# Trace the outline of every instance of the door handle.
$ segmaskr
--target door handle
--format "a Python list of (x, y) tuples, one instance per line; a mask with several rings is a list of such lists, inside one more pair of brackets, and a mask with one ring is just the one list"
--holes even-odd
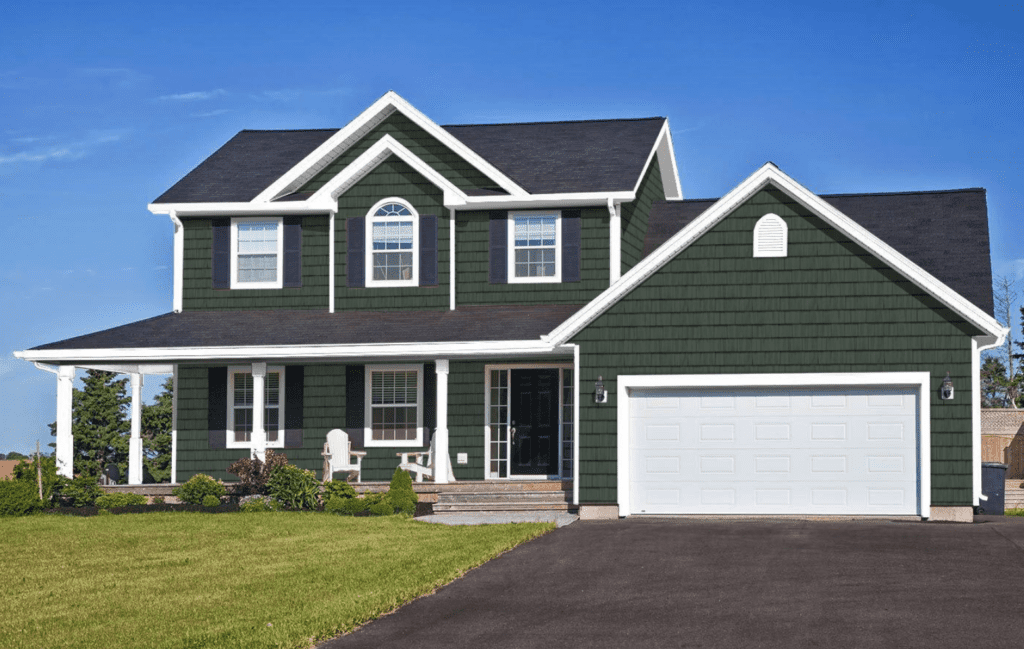
[(515, 421), (511, 421), (510, 434), (515, 436), (516, 432)]

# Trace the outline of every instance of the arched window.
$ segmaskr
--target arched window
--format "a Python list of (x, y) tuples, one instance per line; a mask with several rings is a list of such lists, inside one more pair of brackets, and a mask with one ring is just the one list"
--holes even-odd
[(779, 215), (769, 213), (763, 216), (754, 227), (753, 244), (753, 257), (786, 257), (788, 245), (788, 230), (785, 222)]
[(367, 217), (366, 238), (367, 286), (401, 286), (418, 284), (418, 260), (419, 240), (418, 215), (412, 206), (399, 198), (389, 198), (380, 202), (371, 209)]

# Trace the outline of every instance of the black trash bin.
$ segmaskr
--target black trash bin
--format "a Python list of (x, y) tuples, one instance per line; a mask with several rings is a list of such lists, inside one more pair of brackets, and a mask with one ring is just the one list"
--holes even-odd
[(995, 462), (982, 462), (982, 493), (989, 499), (979, 501), (978, 514), (993, 515), (1003, 515), (1005, 504), (1005, 473), (1009, 465)]

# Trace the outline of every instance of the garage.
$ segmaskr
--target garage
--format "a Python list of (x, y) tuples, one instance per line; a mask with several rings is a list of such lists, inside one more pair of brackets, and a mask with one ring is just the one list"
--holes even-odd
[(920, 397), (921, 385), (762, 385), (745, 387), (641, 385), (667, 382), (624, 378), (620, 394), (626, 397), (629, 433), (625, 459), (628, 464), (628, 514), (792, 514), (815, 515), (919, 515), (923, 510), (920, 469), (922, 461)]

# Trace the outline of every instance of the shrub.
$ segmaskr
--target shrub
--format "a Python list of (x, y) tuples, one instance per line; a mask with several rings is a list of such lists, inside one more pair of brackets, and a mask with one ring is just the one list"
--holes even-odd
[(385, 516), (394, 515), (396, 512), (396, 508), (386, 495), (377, 502), (370, 505), (368, 508), (371, 514), (379, 516)]
[(320, 484), (312, 471), (302, 469), (294, 465), (285, 464), (277, 467), (273, 470), (267, 484), (267, 491), (269, 495), (289, 509), (316, 509), (319, 503)]
[(95, 506), (104, 509), (108, 509), (116, 507), (122, 507), (140, 505), (145, 505), (147, 501), (146, 497), (140, 494), (130, 493), (110, 493), (102, 495), (96, 499)]
[(325, 511), (341, 514), (352, 515), (358, 514), (368, 510), (366, 499), (362, 498), (340, 499), (336, 498), (328, 501), (325, 507)]
[(249, 513), (274, 511), (275, 508), (267, 498), (260, 497), (258, 498), (254, 498), (240, 505), (240, 511)]
[[(68, 480), (56, 474), (56, 459), (52, 457), (41, 457), (43, 495), (42, 500), (47, 505), (59, 505), (59, 496), (62, 489)], [(23, 460), (14, 467), (13, 478), (19, 481), (29, 482), (36, 487), (38, 496), (38, 486), (37, 463), (36, 458)]]
[(212, 495), (206, 495), (201, 502), (204, 507), (210, 508), (220, 506), (221, 502), (219, 497)]
[(323, 485), (323, 498), (326, 503), (333, 499), (349, 499), (356, 498), (357, 495), (353, 487), (344, 481), (332, 481)]
[(20, 516), (33, 513), (43, 508), (43, 502), (38, 497), (38, 490), (35, 484), (19, 480), (0, 480), (0, 516)]
[(213, 496), (219, 498), (226, 494), (226, 489), (221, 481), (216, 480), (210, 476), (203, 474), (196, 474), (185, 483), (172, 489), (172, 494), (177, 497), (183, 502), (190, 504), (202, 504), (206, 496)]
[(61, 493), (61, 501), (67, 505), (73, 507), (89, 507), (93, 506), (95, 502), (103, 493), (98, 484), (95, 476), (85, 475), (81, 475), (69, 481), (64, 484)]
[(268, 481), (275, 468), (286, 465), (288, 461), (285, 455), (268, 449), (265, 454), (265, 462), (255, 458), (242, 458), (233, 463), (228, 467), (227, 471), (239, 477), (239, 481), (234, 491), (235, 495), (265, 494)]
[(155, 505), (161, 505), (165, 504), (165, 498), (162, 496), (154, 496), (152, 499), (150, 504)]
[(389, 489), (387, 493), (387, 498), (394, 506), (398, 510), (409, 515), (415, 514), (418, 497), (413, 489), (411, 476), (404, 470), (400, 468), (396, 468), (391, 481)]

